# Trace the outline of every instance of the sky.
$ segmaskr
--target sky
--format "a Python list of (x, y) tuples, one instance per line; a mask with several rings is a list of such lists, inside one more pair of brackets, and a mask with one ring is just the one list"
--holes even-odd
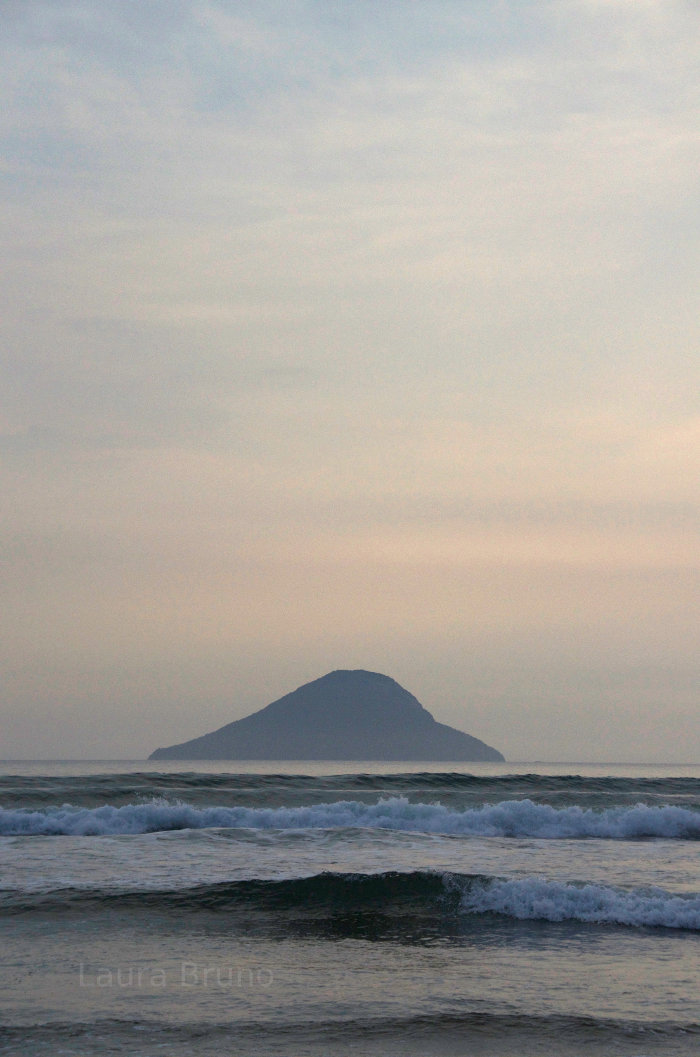
[(698, 615), (700, 611), (699, 7), (689, 0), (203, 0), (2, 0), (0, 46), (0, 492), (0, 756), (6, 758), (138, 758), (241, 717), (334, 668), (364, 668), (393, 676), (438, 718), (496, 746), (510, 760), (696, 762), (700, 759)]

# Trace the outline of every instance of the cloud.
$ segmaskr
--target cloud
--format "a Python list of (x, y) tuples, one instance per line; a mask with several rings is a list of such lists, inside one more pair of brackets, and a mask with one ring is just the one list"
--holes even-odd
[[(238, 685), (245, 700), (326, 666), (369, 666), (432, 672), (453, 704), (518, 661), (538, 716), (556, 707), (535, 685), (562, 656), (555, 697), (571, 672), (572, 698), (590, 711), (590, 745), (600, 705), (582, 674), (588, 664), (634, 669), (645, 655), (685, 670), (695, 664), (688, 629), (696, 582), (698, 445), (695, 196), (699, 139), (693, 90), (696, 55), (693, 8), (681, 2), (427, 3), (222, 3), (188, 0), (126, 5), (32, 2), (8, 5), (1, 57), (10, 100), (0, 116), (0, 247), (8, 276), (0, 296), (3, 344), (0, 431), (4, 493), (11, 512), (2, 543), (11, 606), (6, 610), (16, 701), (48, 708), (51, 674), (85, 701), (105, 673), (104, 707), (120, 705), (119, 667), (158, 704), (159, 722), (167, 728), (169, 665), (180, 666), (192, 707), (223, 692), (219, 670), (246, 670)], [(501, 727), (512, 722), (503, 697)]]

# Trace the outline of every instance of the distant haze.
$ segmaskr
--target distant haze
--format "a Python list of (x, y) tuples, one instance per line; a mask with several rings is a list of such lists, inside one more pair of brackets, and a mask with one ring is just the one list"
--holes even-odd
[(429, 0), (372, 4), (354, 0), (151, 0), (147, 3), (27, 0), (2, 5), (1, 211), (0, 521), (0, 756), (132, 758), (221, 726), (336, 668), (385, 672), (416, 696), (436, 718), (497, 746), (509, 760), (698, 761), (698, 614), (700, 610), (700, 339), (697, 197), (700, 145), (697, 111), (698, 6), (681, 0)]

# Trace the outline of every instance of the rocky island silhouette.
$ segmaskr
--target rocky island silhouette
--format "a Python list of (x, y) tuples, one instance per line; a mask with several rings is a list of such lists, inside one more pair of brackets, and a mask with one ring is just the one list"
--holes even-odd
[(503, 754), (479, 739), (435, 720), (414, 696), (387, 675), (361, 670), (337, 670), (302, 686), (247, 717), (232, 722), (212, 732), (179, 744), (157, 749), (148, 759), (356, 760), (407, 761), (504, 761)]

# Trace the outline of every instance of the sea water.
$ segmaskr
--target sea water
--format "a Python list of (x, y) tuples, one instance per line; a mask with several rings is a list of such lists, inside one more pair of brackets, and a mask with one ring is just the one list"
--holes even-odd
[(0, 1053), (16, 1055), (295, 1055), (441, 1055), (670, 1057), (700, 1053), (700, 768), (485, 764), (387, 764), (120, 762), (7, 764), (0, 766)]

